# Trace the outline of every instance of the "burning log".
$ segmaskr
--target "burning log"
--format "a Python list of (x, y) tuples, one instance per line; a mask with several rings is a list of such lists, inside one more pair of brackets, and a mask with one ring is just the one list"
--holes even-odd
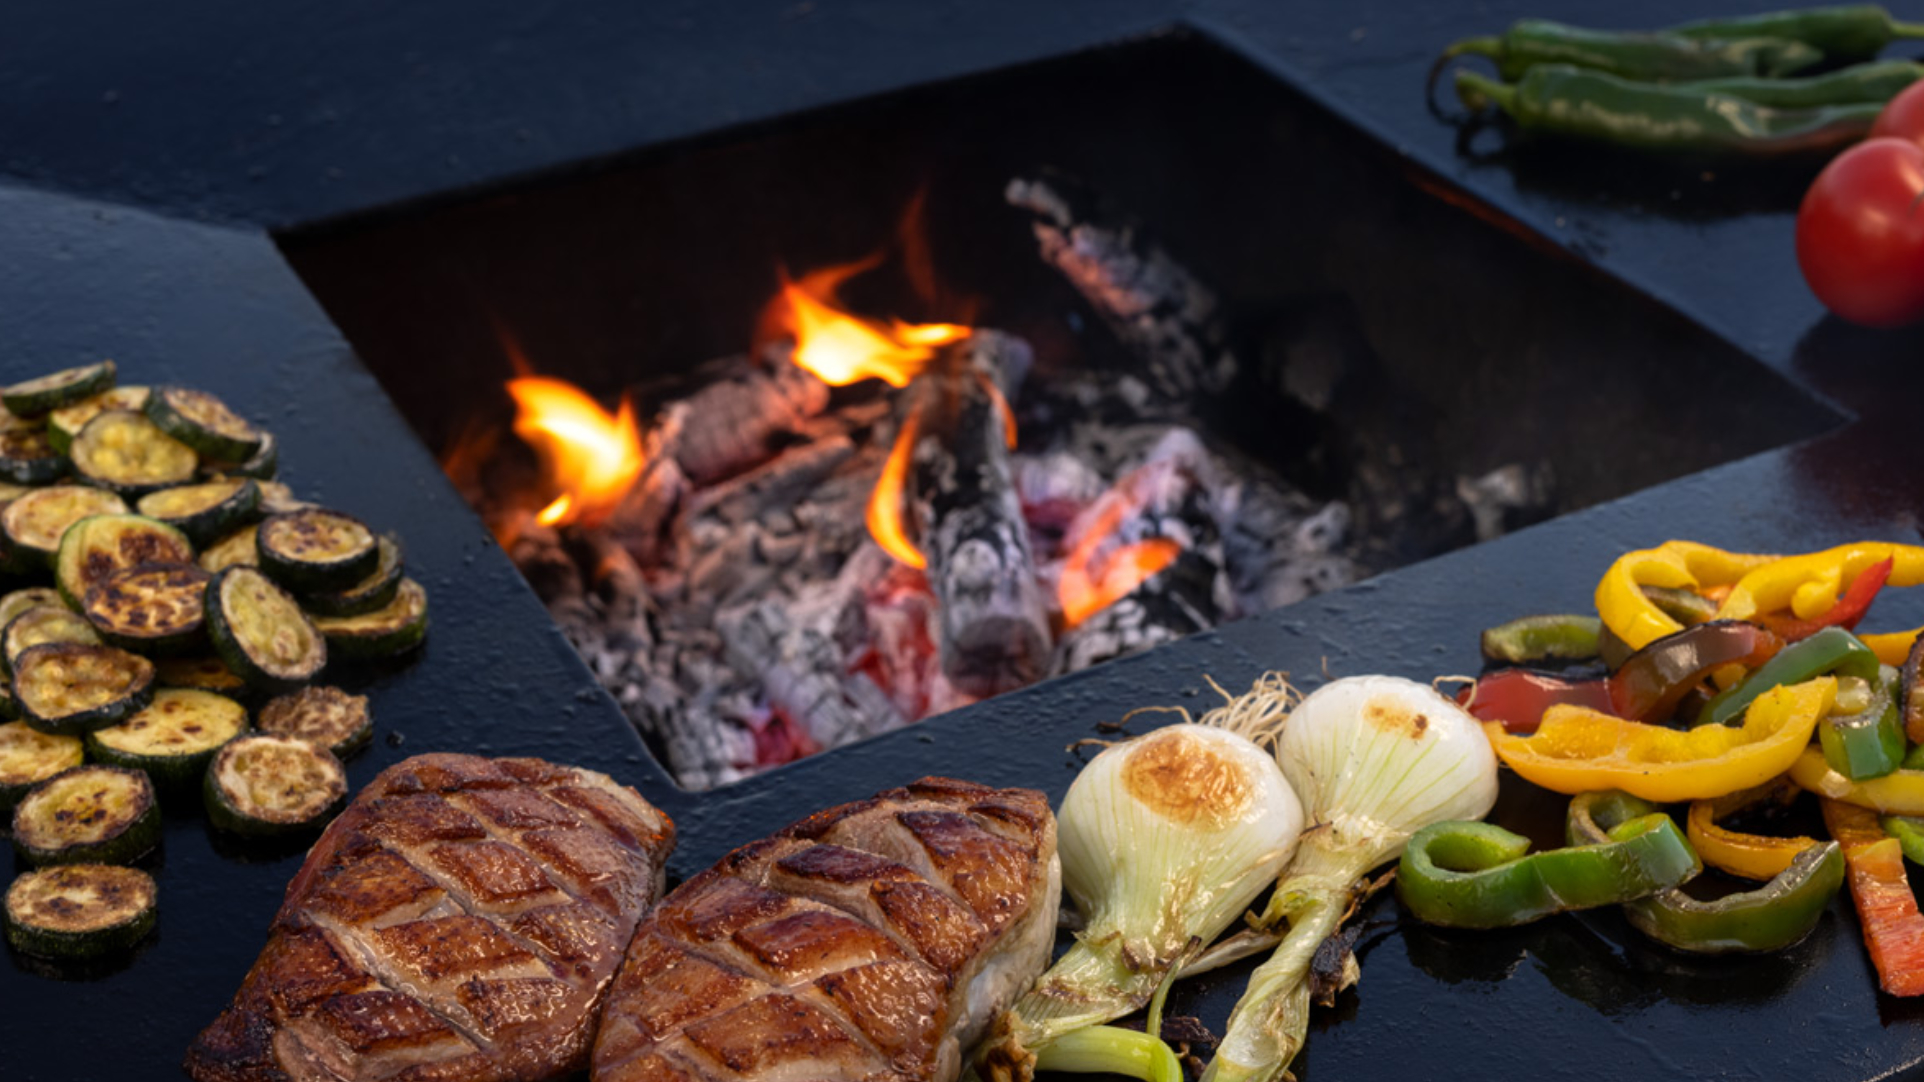
[(912, 383), (902, 442), (910, 444), (906, 499), (940, 612), (939, 637), (943, 671), (960, 692), (984, 697), (1031, 684), (1046, 672), (1051, 636), (1010, 463), (1012, 424), (1005, 388), (1013, 387), (1028, 367), (1029, 351), (1020, 340), (993, 331), (978, 331)]
[(1059, 182), (1015, 179), (1005, 189), (1005, 200), (1036, 215), (1033, 227), (1043, 258), (1059, 270), (1143, 363), (1145, 378), (1165, 401), (1184, 405), (1197, 396), (1222, 393), (1236, 376), (1239, 362), (1225, 344), (1215, 294), (1159, 247), (1144, 239), (1131, 222), (1102, 216), (1090, 199)]
[(820, 378), (781, 359), (765, 365), (744, 361), (733, 366), (733, 373), (704, 387), (666, 409), (656, 424), (674, 435), (661, 441), (688, 479), (699, 485), (720, 481), (769, 458), (781, 437), (799, 430), (828, 406), (829, 388)]

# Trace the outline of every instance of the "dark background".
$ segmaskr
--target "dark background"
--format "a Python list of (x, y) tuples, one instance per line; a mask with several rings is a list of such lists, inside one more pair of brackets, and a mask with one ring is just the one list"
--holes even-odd
[[(1419, 88), (1432, 56), (1447, 41), (1538, 13), (1604, 26), (1660, 23), (1684, 15), (1672, 4), (1545, 1), (1539, 4), (1008, 2), (585, 5), (428, 0), (418, 3), (42, 4), (16, 11), (0, 41), (0, 169), (19, 186), (0, 193), (0, 377), (9, 380), (107, 353), (135, 380), (178, 378), (210, 387), (285, 436), (286, 475), (300, 489), (404, 534), (437, 613), (426, 655), (394, 672), (353, 675), (371, 689), (383, 739), (351, 768), (353, 784), (417, 749), (537, 752), (610, 771), (668, 807), (684, 830), (677, 874), (808, 811), (932, 769), (1060, 794), (1074, 770), (1060, 747), (1134, 706), (1204, 700), (1203, 672), (1237, 688), (1272, 666), (1310, 676), (1384, 670), (1420, 678), (1474, 667), (1473, 629), (1522, 611), (1580, 608), (1612, 555), (1678, 535), (1748, 549), (1806, 549), (1866, 536), (1918, 540), (1917, 334), (1860, 332), (1827, 319), (1799, 281), (1790, 250), (1797, 185), (1741, 183), (1717, 170), (1623, 176), (1595, 157), (1549, 153), (1472, 163), (1424, 107)], [(696, 799), (673, 791), (592, 682), (264, 234), (639, 148), (718, 138), (716, 130), (891, 89), (1095, 46), (1187, 19), (1327, 102), (1394, 149), (1454, 180), (1544, 240), (1644, 290), (1857, 418), (1841, 431), (1714, 469), (1440, 560)], [(1364, 984), (1315, 1018), (1303, 1078), (1657, 1075), (1863, 1079), (1915, 1071), (1924, 1055), (1918, 1008), (1879, 995), (1841, 900), (1810, 942), (1778, 958), (1700, 963), (1649, 948), (1609, 912), (1489, 937), (1378, 929), (1365, 937)], [(116, 973), (80, 982), (0, 964), (0, 1078), (173, 1078), (181, 1049), (238, 984), (299, 852), (222, 853), (189, 809), (169, 810), (160, 937)], [(1178, 989), (1174, 1006), (1219, 1024), (1241, 978), (1234, 971)], [(1924, 607), (1910, 597), (1879, 605), (1875, 631), (1918, 624)], [(1757, 6), (1705, 2), (1690, 16)], [(1756, 424), (1735, 405), (1717, 424)]]

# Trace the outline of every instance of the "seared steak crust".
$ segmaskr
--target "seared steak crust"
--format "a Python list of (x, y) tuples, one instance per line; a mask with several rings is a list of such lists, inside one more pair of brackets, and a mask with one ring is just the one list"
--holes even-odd
[(264, 1082), (268, 1080), (459, 1080), (467, 1082), (547, 1079), (586, 1067), (595, 1008), (643, 912), (659, 892), (662, 864), (674, 841), (671, 821), (635, 793), (601, 774), (534, 760), (437, 754), (414, 757), (383, 771), (326, 830), (289, 886), (265, 948), (228, 1009), (200, 1035), (186, 1056), (187, 1071), (202, 1082)]
[(741, 1079), (948, 1082), (989, 1018), (1038, 974), (1050, 955), (1059, 893), (1054, 821), (1043, 794), (931, 777), (867, 800), (816, 813), (770, 838), (741, 847), (670, 894), (639, 929), (606, 1001), (594, 1055), (595, 1082), (734, 1082)]

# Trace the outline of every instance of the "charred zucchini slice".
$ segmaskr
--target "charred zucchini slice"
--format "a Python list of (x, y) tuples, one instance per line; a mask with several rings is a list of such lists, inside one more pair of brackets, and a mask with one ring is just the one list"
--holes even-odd
[(65, 643), (49, 643), (25, 649), (14, 661), (14, 689), (24, 720), (38, 730), (59, 735), (72, 735), (117, 724), (147, 705), (153, 696), (155, 673), (150, 660), (112, 647)]
[(157, 685), (162, 688), (185, 688), (216, 692), (230, 697), (244, 694), (249, 686), (222, 661), (217, 657), (181, 657), (156, 660)]
[(234, 412), (216, 396), (193, 389), (169, 386), (158, 388), (146, 399), (145, 412), (164, 432), (202, 455), (223, 460), (246, 461), (258, 450), (262, 437), (261, 431)]
[(194, 546), (182, 531), (159, 520), (136, 514), (94, 515), (74, 523), (62, 534), (55, 563), (55, 583), (64, 602), (79, 609), (89, 590), (116, 573), (144, 563), (193, 563)]
[(247, 710), (232, 699), (211, 692), (166, 687), (155, 692), (152, 703), (118, 725), (88, 733), (84, 739), (89, 758), (100, 763), (142, 771), (163, 791), (198, 782), (218, 748), (247, 730)]
[(83, 764), (83, 743), (78, 737), (44, 734), (18, 721), (0, 724), (0, 811), (10, 811), (32, 786), (63, 771)]
[(207, 627), (218, 654), (227, 665), (251, 685), (270, 691), (289, 691), (312, 680), (326, 664), (327, 642), (294, 601), (258, 569), (236, 565), (217, 574), (206, 587)]
[(337, 757), (344, 758), (366, 745), (373, 734), (367, 697), (350, 695), (337, 687), (311, 686), (267, 702), (259, 711), (258, 724), (261, 732), (303, 739), (327, 748)]
[(113, 388), (117, 376), (114, 361), (107, 360), (94, 364), (74, 367), (11, 385), (0, 390), (0, 400), (11, 413), (19, 417), (35, 417), (78, 402)]
[(258, 566), (257, 545), (258, 525), (246, 527), (217, 541), (202, 552), (198, 562), (203, 569), (214, 574), (234, 566)]
[(151, 850), (160, 840), (161, 822), (154, 790), (145, 773), (107, 765), (90, 764), (68, 769), (36, 785), (24, 795), (14, 810), (12, 825), (15, 852), (24, 862), (34, 865), (87, 863), (128, 864)]
[(0, 633), (0, 668), (10, 675), (20, 655), (30, 648), (50, 643), (97, 645), (102, 641), (91, 624), (85, 617), (68, 609), (57, 600), (52, 604), (29, 609), (10, 621)]
[(424, 589), (414, 579), (404, 578), (391, 604), (372, 613), (347, 618), (315, 618), (314, 625), (326, 638), (330, 650), (344, 658), (371, 658), (395, 655), (418, 647), (424, 640), (428, 625), (427, 597)]
[(260, 491), (257, 482), (247, 477), (231, 477), (165, 489), (140, 498), (136, 507), (140, 513), (175, 527), (196, 544), (205, 545), (225, 536), (252, 521), (259, 507)]
[(140, 869), (104, 864), (75, 864), (33, 870), (11, 884), (4, 899), (6, 941), (22, 953), (63, 961), (99, 958), (132, 948), (154, 928), (157, 918), (157, 891), (153, 877)]
[(24, 485), (41, 485), (51, 483), (67, 473), (70, 464), (62, 454), (54, 448), (44, 427), (13, 427), (0, 432), (0, 477)]
[(316, 508), (318, 505), (296, 498), (288, 485), (277, 481), (268, 480), (261, 482), (261, 510), (268, 514), (279, 514)]
[(199, 641), (204, 625), (204, 601), (209, 574), (192, 563), (154, 563), (139, 565), (113, 573), (89, 589), (83, 604), (83, 614), (108, 644), (145, 653), (178, 653)]
[(310, 592), (345, 590), (359, 583), (377, 569), (380, 555), (377, 538), (365, 524), (346, 514), (318, 507), (271, 515), (262, 522), (256, 539), (261, 570), (289, 589)]
[(0, 721), (11, 722), (19, 721), (20, 713), (17, 701), (13, 695), (10, 682), (0, 682)]
[(233, 462), (216, 459), (203, 459), (202, 469), (210, 475), (247, 477), (262, 481), (272, 480), (278, 473), (278, 445), (273, 433), (262, 431), (260, 444), (252, 456), (243, 461)]
[(131, 498), (193, 479), (199, 460), (194, 451), (166, 434), (145, 414), (129, 410), (104, 410), (87, 423), (73, 441), (70, 451), (75, 472), (83, 479)]
[(216, 827), (238, 834), (263, 835), (286, 833), (320, 825), (344, 798), (347, 791), (346, 773), (339, 760), (327, 749), (292, 736), (248, 735), (231, 741), (216, 753), (205, 774), (204, 797), (210, 820)]
[(379, 560), (375, 570), (359, 583), (343, 591), (304, 594), (301, 598), (302, 607), (313, 616), (335, 618), (364, 615), (386, 607), (393, 601), (403, 577), (404, 563), (402, 550), (397, 538), (385, 535), (378, 539)]
[(29, 609), (41, 607), (65, 608), (65, 603), (56, 590), (49, 587), (30, 587), (10, 592), (0, 597), (0, 629)]
[(124, 501), (112, 492), (80, 485), (58, 485), (33, 491), (12, 501), (0, 515), (0, 531), (4, 531), (7, 541), (24, 555), (38, 555), (45, 565), (52, 565), (66, 530), (76, 522), (94, 515), (127, 513), (128, 509)]
[(63, 454), (69, 453), (74, 438), (89, 420), (107, 409), (143, 410), (150, 390), (143, 386), (117, 386), (112, 389), (51, 412), (46, 421), (49, 440), (55, 449)]

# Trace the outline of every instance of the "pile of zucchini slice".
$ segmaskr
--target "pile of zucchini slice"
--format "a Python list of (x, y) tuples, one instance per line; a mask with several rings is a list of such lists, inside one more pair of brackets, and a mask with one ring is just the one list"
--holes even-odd
[(161, 801), (199, 797), (216, 829), (253, 836), (312, 830), (339, 808), (348, 790), (341, 759), (367, 745), (373, 728), (365, 698), (313, 684), (330, 660), (389, 657), (419, 647), (427, 629), (426, 591), (406, 574), (401, 544), (349, 515), (301, 501), (276, 478), (279, 457), (274, 438), (209, 393), (184, 387), (118, 386), (115, 363), (106, 360), (0, 388), (0, 577), (18, 587), (0, 597), (0, 816), (10, 817), (17, 862), (30, 869), (6, 890), (1, 924), (16, 950), (57, 959), (94, 957), (132, 947), (155, 925), (158, 891), (151, 875), (134, 866), (159, 844)]

